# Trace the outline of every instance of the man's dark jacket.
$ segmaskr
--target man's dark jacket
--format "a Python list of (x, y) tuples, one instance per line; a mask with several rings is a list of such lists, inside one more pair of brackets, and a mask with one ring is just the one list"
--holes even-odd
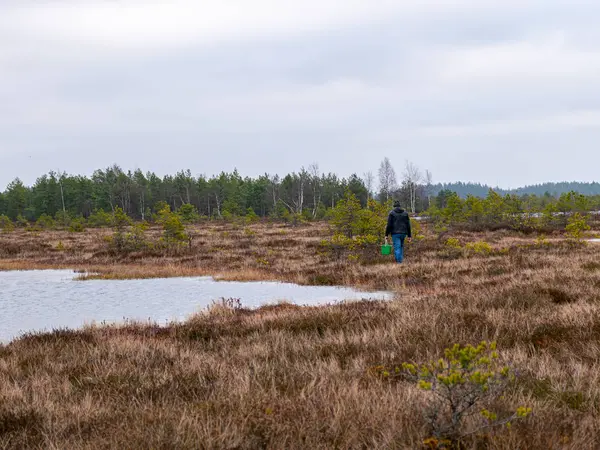
[(411, 227), (410, 220), (408, 213), (403, 209), (398, 207), (393, 209), (389, 215), (386, 230), (386, 236), (390, 235), (399, 234), (404, 234), (408, 237), (412, 237)]

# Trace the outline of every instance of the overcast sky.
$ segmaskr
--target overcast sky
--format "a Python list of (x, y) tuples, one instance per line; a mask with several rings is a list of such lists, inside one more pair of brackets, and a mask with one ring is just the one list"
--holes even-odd
[(0, 189), (17, 176), (28, 184), (51, 169), (83, 174), (116, 163), (125, 168), (151, 170), (163, 175), (188, 167), (195, 174), (210, 174), (237, 167), (241, 174), (286, 173), (318, 161), (322, 170), (347, 175), (377, 169), (382, 158), (387, 155), (400, 173), (406, 158), (433, 173), (435, 181), (471, 180), (508, 187), (555, 180), (596, 180), (600, 179), (600, 5), (597, 0), (220, 0), (118, 1), (0, 0)]

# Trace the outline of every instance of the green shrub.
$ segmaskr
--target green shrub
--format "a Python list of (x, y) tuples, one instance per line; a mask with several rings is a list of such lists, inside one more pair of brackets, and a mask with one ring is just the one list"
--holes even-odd
[(306, 223), (306, 220), (301, 213), (292, 213), (288, 212), (288, 213), (284, 215), (284, 220), (288, 223), (295, 227), (296, 226)]
[(535, 245), (538, 247), (543, 247), (551, 245), (550, 243), (544, 234), (542, 234), (536, 237)]
[(126, 244), (131, 250), (138, 251), (149, 247), (150, 245), (146, 237), (146, 233), (148, 226), (146, 222), (141, 222), (134, 225), (131, 230), (126, 236)]
[(85, 230), (85, 221), (86, 220), (81, 217), (79, 218), (72, 219), (69, 229), (70, 232), (84, 232)]
[(4, 215), (0, 215), (0, 229), (4, 232), (10, 232), (14, 230), (15, 226), (8, 216)]
[(29, 221), (23, 216), (19, 214), (16, 219), (16, 224), (19, 228), (20, 227), (24, 228), (29, 226)]
[(342, 235), (348, 238), (351, 238), (355, 235), (357, 224), (360, 219), (360, 213), (362, 209), (360, 202), (356, 196), (350, 192), (346, 192), (345, 197), (339, 201), (332, 211), (332, 218), (330, 222), (335, 230), (337, 235)]
[(182, 222), (189, 224), (198, 222), (200, 217), (196, 207), (191, 204), (184, 204), (177, 210), (177, 214), (181, 217)]
[(112, 225), (113, 221), (113, 215), (104, 211), (103, 209), (98, 209), (91, 214), (88, 219), (88, 224), (92, 227), (108, 227)]
[(455, 259), (459, 259), (465, 256), (466, 252), (461, 243), (459, 239), (455, 238), (447, 238), (442, 249), (439, 253), (439, 257), (452, 260)]
[(245, 218), (246, 223), (251, 224), (249, 223), (254, 223), (259, 222), (260, 218), (256, 213), (253, 208), (248, 208), (246, 213)]
[(352, 192), (346, 192), (345, 196), (331, 211), (331, 218), (330, 222), (336, 234), (342, 234), (349, 238), (356, 236), (373, 236), (382, 237), (384, 233), (387, 221), (387, 216), (388, 212), (385, 206), (373, 200), (369, 200), (367, 207), (363, 209), (357, 197)]
[(57, 226), (66, 227), (64, 228), (68, 227), (71, 221), (71, 218), (68, 212), (58, 211), (55, 215), (55, 222)]
[(41, 229), (46, 229), (46, 230), (55, 228), (56, 224), (54, 219), (50, 216), (46, 214), (42, 214), (38, 219), (36, 222), (37, 227)]
[(459, 239), (455, 238), (448, 238), (445, 243), (445, 247), (449, 249), (462, 249), (461, 243), (460, 243)]
[(133, 221), (120, 207), (116, 207), (113, 213), (112, 218), (112, 226), (118, 231), (123, 231), (127, 227), (132, 225)]
[(152, 244), (146, 239), (146, 233), (148, 226), (146, 222), (143, 222), (134, 224), (128, 232), (124, 232), (123, 230), (118, 230), (111, 236), (106, 239), (106, 241), (112, 251), (120, 254), (124, 254), (136, 251), (140, 251), (152, 247)]
[(114, 229), (113, 235), (106, 240), (111, 251), (121, 254), (139, 250), (147, 245), (144, 233), (147, 227), (146, 223), (133, 225), (133, 221), (120, 207), (116, 207), (113, 213), (111, 221)]
[(422, 226), (420, 221), (411, 218), (410, 221), (411, 221), (411, 225), (412, 235), (415, 240), (421, 240), (425, 238), (425, 237), (422, 232)]
[(567, 235), (571, 238), (576, 240), (580, 240), (585, 232), (592, 229), (588, 223), (588, 217), (579, 213), (576, 213), (569, 218), (566, 228)]
[(177, 214), (171, 212), (170, 208), (167, 204), (158, 213), (158, 222), (163, 226), (163, 242), (170, 246), (175, 246), (188, 243), (190, 239), (186, 232), (185, 227), (180, 216)]
[(311, 210), (306, 208), (304, 208), (301, 214), (303, 221), (308, 222), (312, 221), (313, 219), (313, 215)]
[[(514, 380), (515, 376), (511, 368), (500, 363), (500, 356), (496, 349), (496, 343), (483, 342), (476, 347), (471, 345), (461, 346), (457, 344), (446, 350), (443, 358), (423, 364), (405, 363), (389, 371), (381, 366), (376, 371), (385, 379), (400, 379), (414, 382), (424, 394), (427, 406), (424, 412), (429, 431), (429, 438), (425, 443), (432, 448), (460, 448), (464, 438), (478, 432), (501, 426), (510, 427), (511, 422), (527, 417), (531, 412), (530, 408), (520, 407), (513, 412), (502, 416), (491, 410), (492, 405), (500, 399), (507, 386)], [(480, 417), (477, 421), (466, 421), (470, 417)]]
[(160, 213), (160, 211), (162, 211), (168, 208), (170, 212), (170, 208), (169, 204), (162, 200), (161, 200), (155, 203), (154, 206), (154, 210), (158, 216)]
[(468, 243), (466, 246), (467, 249), (476, 254), (481, 255), (489, 255), (493, 253), (493, 249), (489, 243), (482, 241), (476, 241), (478, 242)]

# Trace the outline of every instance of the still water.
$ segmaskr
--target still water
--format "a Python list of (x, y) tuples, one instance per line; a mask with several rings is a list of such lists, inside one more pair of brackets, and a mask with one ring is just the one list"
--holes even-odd
[(112, 323), (126, 320), (147, 321), (163, 324), (173, 321), (185, 320), (190, 315), (204, 309), (214, 301), (223, 298), (239, 298), (244, 307), (253, 307), (285, 301), (301, 305), (318, 305), (356, 299), (391, 299), (391, 294), (383, 292), (361, 292), (347, 288), (304, 286), (272, 282), (218, 282), (209, 277), (199, 277), (116, 281), (106, 280), (75, 281), (77, 274), (71, 271), (53, 271), (24, 271), (0, 272), (0, 342), (5, 343), (26, 332), (39, 331), (48, 331), (59, 328), (76, 328), (86, 324), (107, 322)]

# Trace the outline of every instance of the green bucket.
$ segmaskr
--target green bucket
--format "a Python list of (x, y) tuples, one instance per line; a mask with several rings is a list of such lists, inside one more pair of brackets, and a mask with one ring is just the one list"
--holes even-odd
[(390, 255), (392, 251), (392, 246), (386, 243), (387, 244), (382, 245), (381, 248), (381, 254), (384, 255)]

